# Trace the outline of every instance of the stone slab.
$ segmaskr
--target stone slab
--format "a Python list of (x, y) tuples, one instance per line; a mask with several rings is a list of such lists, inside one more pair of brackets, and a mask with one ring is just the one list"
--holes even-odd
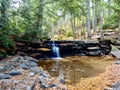
[(116, 51), (111, 51), (111, 54), (116, 57), (119, 58), (120, 58), (120, 50), (114, 50)]

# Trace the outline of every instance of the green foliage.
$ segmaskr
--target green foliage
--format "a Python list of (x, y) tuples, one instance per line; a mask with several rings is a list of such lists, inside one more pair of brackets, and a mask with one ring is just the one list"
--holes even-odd
[(68, 37), (72, 37), (73, 35), (73, 34), (72, 30), (67, 30), (66, 35)]
[(117, 14), (113, 14), (111, 17), (106, 19), (104, 24), (103, 25), (103, 29), (108, 29), (109, 28), (114, 29), (118, 27), (118, 21), (119, 23), (118, 15)]
[(87, 33), (86, 32), (85, 30), (81, 30), (80, 33), (81, 36), (83, 36)]

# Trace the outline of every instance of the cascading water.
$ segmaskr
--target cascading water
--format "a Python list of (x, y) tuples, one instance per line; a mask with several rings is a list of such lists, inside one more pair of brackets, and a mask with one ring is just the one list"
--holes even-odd
[(58, 46), (54, 43), (54, 42), (53, 40), (52, 47), (52, 59), (61, 59), (60, 54), (60, 50)]

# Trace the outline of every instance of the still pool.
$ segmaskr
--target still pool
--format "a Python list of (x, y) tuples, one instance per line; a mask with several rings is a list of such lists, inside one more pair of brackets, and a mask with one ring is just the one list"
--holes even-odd
[(48, 71), (48, 72), (51, 76), (56, 77), (62, 76), (65, 80), (67, 83), (71, 84), (79, 82), (81, 78), (93, 77), (98, 75), (104, 72), (107, 66), (111, 64), (112, 64), (112, 63), (114, 59), (115, 58), (101, 57), (96, 57), (80, 56), (70, 56), (72, 57), (67, 57), (63, 59), (55, 60), (40, 60), (38, 64), (40, 66), (45, 70)]

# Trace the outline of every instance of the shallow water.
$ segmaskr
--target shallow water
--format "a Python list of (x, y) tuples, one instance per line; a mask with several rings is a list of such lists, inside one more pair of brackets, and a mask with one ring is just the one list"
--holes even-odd
[(114, 59), (113, 58), (99, 57), (95, 57), (79, 56), (71, 56), (73, 57), (68, 57), (63, 59), (57, 60), (42, 60), (37, 64), (40, 66), (45, 70), (49, 72), (47, 73), (50, 73), (51, 76), (53, 76), (57, 77), (62, 76), (65, 80), (66, 82), (70, 84), (79, 82), (81, 78), (93, 77), (99, 75), (99, 74), (104, 72), (106, 67), (112, 63)]

